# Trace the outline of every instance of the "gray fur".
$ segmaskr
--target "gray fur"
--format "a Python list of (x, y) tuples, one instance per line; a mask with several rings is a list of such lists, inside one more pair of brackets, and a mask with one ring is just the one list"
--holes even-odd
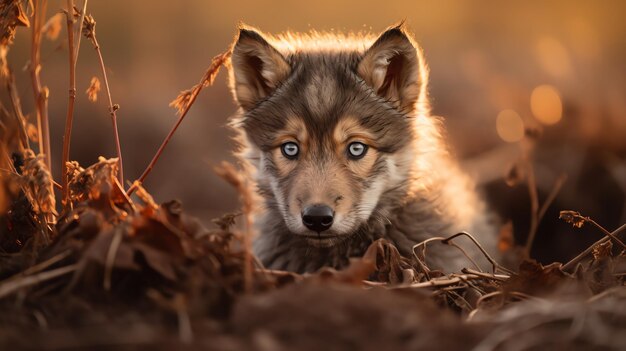
[[(255, 79), (264, 79), (264, 72), (244, 78), (253, 85), (265, 87), (252, 94), (257, 100), (247, 99), (233, 121), (241, 146), (238, 154), (259, 194), (258, 209), (254, 222), (259, 233), (253, 250), (267, 268), (309, 273), (325, 266), (340, 268), (346, 265), (350, 258), (362, 255), (372, 241), (382, 238), (392, 241), (404, 256), (411, 257), (413, 245), (435, 236), (446, 236), (462, 231), (471, 232), (491, 254), (495, 248), (495, 231), (482, 201), (477, 194), (470, 179), (460, 171), (444, 143), (440, 120), (429, 115), (426, 93), (427, 71), (421, 52), (402, 28), (395, 27), (385, 32), (375, 43), (372, 37), (323, 35), (268, 37), (267, 42), (260, 34), (260, 50), (273, 49), (280, 53), (290, 68), (281, 81), (253, 83)], [(349, 182), (351, 195), (362, 201), (367, 191), (377, 187), (383, 187), (368, 218), (356, 224), (351, 232), (345, 233), (330, 246), (320, 247), (293, 233), (287, 221), (290, 209), (287, 200), (299, 172), (310, 172), (315, 175), (303, 193), (315, 192), (317, 188), (333, 182), (332, 169), (338, 169)], [(361, 126), (374, 135), (378, 145), (378, 156), (367, 176), (363, 177), (348, 172), (330, 148), (329, 134), (345, 116), (357, 116)], [(404, 60), (404, 71), (408, 62), (414, 76), (398, 81), (394, 88), (386, 90), (362, 75), (369, 70), (361, 68), (369, 54), (368, 48), (387, 42), (390, 38), (415, 49), (413, 55)], [(279, 167), (272, 156), (277, 131), (282, 130), (294, 118), (302, 122), (312, 142), (309, 158), (285, 177), (278, 177)], [(457, 249), (435, 243), (427, 249), (430, 266), (451, 271), (471, 265)], [(237, 72), (248, 62), (236, 43), (234, 47), (234, 64), (231, 73), (231, 83), (236, 99), (240, 91)], [(485, 263), (479, 251), (462, 239), (459, 243), (480, 263)], [(345, 216), (353, 218), (365, 210), (358, 201)], [(332, 47), (333, 38), (338, 42), (351, 41), (350, 45)], [(318, 47), (310, 43), (316, 40), (323, 41)], [(261, 70), (272, 68), (259, 65), (255, 68)], [(402, 86), (405, 81), (413, 87)]]

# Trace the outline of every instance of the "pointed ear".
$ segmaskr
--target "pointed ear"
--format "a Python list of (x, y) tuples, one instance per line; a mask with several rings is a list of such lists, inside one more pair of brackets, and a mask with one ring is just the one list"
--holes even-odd
[(231, 78), (231, 86), (236, 99), (240, 105), (244, 110), (248, 110), (254, 107), (256, 103), (271, 93), (287, 77), (291, 70), (289, 65), (281, 54), (265, 40), (261, 34), (252, 29), (240, 28), (238, 37), (233, 48)]
[(358, 66), (357, 72), (360, 76), (377, 94), (394, 102), (401, 111), (413, 111), (419, 99), (425, 99), (425, 92), (427, 81), (427, 70), (416, 45), (412, 41), (401, 25), (386, 30), (365, 53)]

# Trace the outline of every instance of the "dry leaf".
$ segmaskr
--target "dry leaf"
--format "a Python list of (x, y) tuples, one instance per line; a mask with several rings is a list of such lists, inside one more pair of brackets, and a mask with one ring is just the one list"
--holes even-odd
[(90, 85), (86, 91), (89, 101), (94, 102), (98, 101), (97, 100), (97, 96), (99, 92), (101, 89), (101, 84), (99, 80), (96, 76), (95, 76), (91, 78)]
[(587, 219), (580, 214), (579, 212), (568, 210), (563, 210), (565, 211), (560, 211), (559, 219), (561, 219), (577, 228), (581, 228), (583, 226)]
[(53, 187), (53, 179), (44, 161), (44, 155), (40, 154), (36, 156), (32, 150), (26, 149), (24, 156), (24, 164), (22, 167), (22, 179), (23, 187), (35, 211), (44, 214), (56, 214), (56, 205)]
[(517, 162), (510, 167), (505, 176), (505, 183), (510, 187), (512, 187), (521, 183), (524, 179), (524, 173), (520, 168), (520, 166)]
[(37, 143), (39, 140), (39, 133), (37, 127), (31, 123), (27, 123), (26, 129), (27, 135), (30, 141), (34, 143)]
[(62, 21), (63, 15), (60, 13), (58, 13), (53, 16), (48, 19), (48, 20), (41, 29), (42, 33), (45, 33), (46, 38), (52, 41), (56, 40), (58, 37), (62, 27)]
[(194, 92), (198, 87), (198, 85), (193, 87), (195, 88), (185, 90), (180, 92), (176, 99), (170, 102), (169, 106), (177, 109), (177, 113), (180, 115), (186, 110), (190, 103)]
[(514, 246), (513, 224), (511, 220), (508, 220), (505, 224), (501, 226), (499, 233), (498, 242), (498, 252), (504, 253), (510, 251)]

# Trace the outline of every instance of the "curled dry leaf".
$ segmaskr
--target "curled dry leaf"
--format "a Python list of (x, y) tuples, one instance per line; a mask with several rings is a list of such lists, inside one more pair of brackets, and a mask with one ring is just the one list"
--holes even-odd
[(28, 7), (28, 1), (13, 1), (4, 1), (0, 2), (0, 46), (6, 46), (12, 43), (15, 35), (16, 27), (21, 26), (29, 27), (30, 23), (27, 15), (23, 8)]
[(100, 92), (101, 88), (101, 84), (99, 79), (95, 76), (91, 78), (90, 84), (86, 91), (89, 101), (94, 102), (98, 101), (97, 100), (98, 93)]
[(43, 214), (56, 214), (56, 202), (53, 187), (54, 181), (45, 163), (43, 154), (35, 155), (32, 150), (28, 149), (24, 151), (24, 164), (22, 167), (22, 177), (21, 179), (23, 188), (29, 199), (33, 207), (34, 211)]
[(31, 123), (28, 123), (26, 126), (26, 130), (28, 138), (31, 142), (36, 143), (39, 141), (39, 133), (37, 127)]
[(594, 246), (592, 252), (593, 258), (597, 261), (611, 256), (613, 245), (611, 241), (604, 241), (606, 242), (599, 243)]
[(83, 201), (92, 198), (97, 198), (101, 189), (101, 185), (111, 184), (113, 178), (117, 177), (118, 167), (118, 158), (106, 159), (103, 157), (99, 157), (99, 161), (86, 169), (82, 169), (76, 162), (68, 162), (68, 185), (70, 193), (70, 197), (71, 201)]
[(505, 176), (505, 183), (510, 187), (512, 187), (519, 184), (524, 181), (525, 176), (520, 164), (519, 165), (519, 162), (512, 165), (507, 172)]
[(506, 292), (518, 292), (534, 296), (545, 296), (550, 294), (561, 288), (564, 283), (574, 283), (575, 279), (562, 272), (560, 263), (555, 263), (545, 266), (533, 260), (525, 260), (520, 264), (518, 274), (514, 275), (506, 281), (502, 288)]
[(565, 211), (560, 211), (559, 219), (561, 219), (577, 228), (581, 228), (587, 220), (587, 218), (583, 216), (578, 212), (569, 210), (563, 210)]
[(513, 230), (513, 224), (511, 220), (508, 220), (505, 224), (501, 226), (499, 233), (498, 240), (498, 252), (504, 253), (509, 251), (513, 248), (515, 244)]
[(85, 37), (89, 39), (93, 39), (95, 35), (95, 32), (96, 22), (92, 15), (91, 16), (90, 14), (85, 16), (83, 22), (82, 33)]
[(227, 213), (218, 218), (216, 218), (212, 219), (212, 223), (213, 223), (218, 226), (221, 230), (226, 231), (230, 230), (231, 227), (235, 225), (235, 221), (237, 217), (241, 216), (243, 214), (240, 212), (237, 212), (233, 213)]
[(48, 19), (48, 20), (41, 29), (41, 33), (45, 33), (46, 38), (52, 41), (56, 40), (60, 33), (62, 26), (62, 21), (63, 15), (60, 13), (58, 13), (53, 16)]

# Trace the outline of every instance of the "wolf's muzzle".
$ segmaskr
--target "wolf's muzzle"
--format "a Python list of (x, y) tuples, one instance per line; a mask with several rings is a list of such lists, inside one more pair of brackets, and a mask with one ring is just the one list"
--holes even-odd
[(319, 204), (308, 206), (303, 210), (302, 215), (302, 221), (305, 226), (309, 229), (316, 232), (320, 233), (328, 229), (332, 226), (334, 217), (334, 211), (329, 207), (325, 205)]

